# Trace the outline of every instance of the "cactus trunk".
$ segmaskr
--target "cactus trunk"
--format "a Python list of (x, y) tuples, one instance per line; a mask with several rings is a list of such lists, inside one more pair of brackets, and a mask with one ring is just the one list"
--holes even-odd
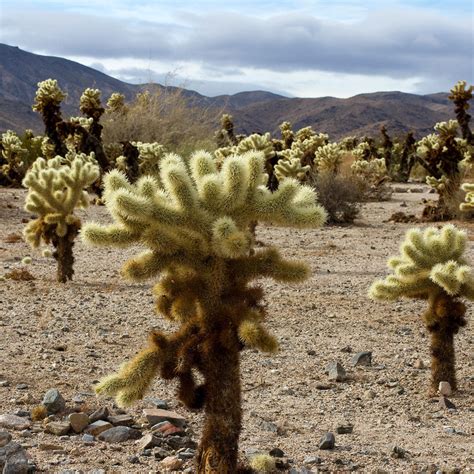
[(231, 329), (221, 333), (221, 337), (216, 337), (206, 342), (207, 348), (205, 348), (206, 357), (203, 361), (203, 372), (206, 382), (205, 423), (197, 457), (197, 472), (201, 474), (232, 474), (238, 472), (237, 466), (238, 454), (238, 441), (241, 429), (241, 392), (239, 358), (239, 343), (236, 331)]
[(441, 329), (431, 331), (431, 342), (430, 346), (431, 358), (431, 389), (434, 394), (438, 390), (439, 382), (446, 381), (450, 383), (452, 389), (456, 390), (457, 386), (455, 370), (454, 332), (448, 332), (442, 329)]
[(63, 283), (64, 283), (72, 279), (74, 272), (73, 268), (74, 260), (73, 251), (74, 241), (79, 229), (77, 225), (69, 225), (65, 236), (60, 237), (53, 233), (52, 243), (55, 248), (53, 255), (57, 262), (57, 281)]
[(440, 381), (445, 381), (449, 382), (453, 390), (457, 389), (455, 362), (454, 335), (458, 332), (460, 328), (466, 324), (465, 315), (466, 308), (464, 304), (454, 298), (441, 291), (441, 293), (431, 296), (429, 302), (429, 307), (424, 316), (426, 325), (431, 337), (430, 349), (431, 357), (431, 393), (436, 394)]

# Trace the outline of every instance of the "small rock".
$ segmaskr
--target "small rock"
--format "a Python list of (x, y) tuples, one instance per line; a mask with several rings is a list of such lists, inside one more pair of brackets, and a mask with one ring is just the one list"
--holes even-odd
[(128, 462), (132, 464), (139, 464), (140, 462), (139, 457), (137, 456), (131, 456), (127, 458)]
[(152, 426), (152, 431), (155, 432), (157, 431), (163, 434), (163, 436), (167, 436), (184, 434), (184, 430), (181, 428), (177, 427), (168, 421), (166, 421), (158, 424), (153, 427)]
[(319, 449), (325, 450), (329, 450), (334, 448), (335, 444), (335, 438), (333, 433), (329, 432), (328, 431), (320, 440), (319, 445)]
[(358, 353), (354, 355), (351, 361), (353, 366), (371, 366), (372, 364), (372, 352), (368, 351), (364, 351)]
[(179, 459), (175, 456), (169, 456), (165, 458), (160, 462), (160, 466), (166, 471), (175, 471), (181, 468), (184, 463), (184, 461)]
[(150, 398), (146, 398), (146, 401), (150, 402), (154, 407), (159, 409), (168, 410), (169, 408), (168, 403), (164, 400), (158, 398), (152, 397), (148, 397)]
[(31, 471), (25, 449), (18, 443), (11, 442), (5, 446), (0, 448), (0, 469), (3, 474), (26, 474)]
[(447, 397), (443, 396), (440, 396), (439, 400), (439, 404), (440, 408), (445, 409), (456, 409), (456, 407), (454, 403), (450, 401)]
[(416, 369), (423, 369), (425, 368), (425, 364), (424, 363), (421, 359), (416, 359), (413, 365), (413, 367)]
[(65, 400), (57, 389), (49, 389), (44, 396), (42, 403), (47, 409), (49, 413), (57, 413), (65, 409)]
[(109, 409), (106, 407), (101, 407), (93, 412), (93, 413), (89, 415), (90, 422), (93, 423), (100, 420), (106, 421), (109, 417), (110, 413), (109, 414)]
[(261, 427), (263, 430), (272, 432), (277, 433), (278, 431), (278, 427), (275, 423), (267, 421), (262, 421), (261, 426)]
[(452, 392), (451, 386), (449, 382), (445, 381), (441, 381), (439, 384), (438, 390), (441, 395), (444, 396), (450, 396)]
[(98, 436), (101, 433), (111, 428), (112, 428), (112, 424), (108, 422), (101, 420), (97, 420), (89, 425), (85, 430), (86, 433), (94, 436)]
[(177, 413), (162, 409), (144, 409), (143, 412), (149, 423), (152, 426), (162, 421), (170, 421), (174, 425), (179, 427), (183, 427), (186, 422), (185, 418)]
[(62, 451), (63, 449), (63, 447), (59, 445), (47, 443), (39, 443), (38, 448), (39, 450), (44, 451)]
[(307, 465), (319, 464), (322, 462), (321, 458), (320, 458), (316, 456), (311, 456), (304, 459), (303, 463)]
[(161, 460), (171, 455), (172, 454), (168, 451), (160, 447), (156, 447), (154, 450), (154, 453), (155, 459)]
[(31, 422), (27, 419), (14, 415), (9, 414), (0, 415), (0, 426), (6, 429), (21, 430), (27, 429), (31, 426)]
[(452, 427), (448, 426), (444, 426), (443, 429), (447, 434), (456, 434), (456, 430)]
[(334, 381), (341, 382), (347, 379), (345, 368), (344, 370), (343, 366), (338, 362), (332, 362), (327, 366), (329, 380)]
[(336, 431), (337, 434), (351, 434), (353, 431), (353, 425), (347, 424), (349, 425), (341, 425), (337, 426)]
[(351, 353), (352, 351), (352, 347), (348, 345), (349, 346), (346, 346), (340, 349), (342, 353), (343, 352), (346, 353)]
[(71, 456), (77, 457), (82, 456), (83, 452), (82, 450), (77, 447), (76, 447), (72, 449), (71, 450), (69, 453)]
[(84, 443), (94, 443), (95, 441), (95, 437), (93, 435), (89, 434), (84, 434), (81, 439)]
[(68, 418), (69, 421), (72, 428), (75, 433), (81, 433), (90, 423), (89, 417), (87, 414), (83, 413), (71, 413)]
[(155, 436), (151, 433), (147, 433), (149, 434), (144, 435), (137, 443), (139, 447), (142, 451), (160, 445), (160, 439)]
[(108, 421), (114, 425), (115, 426), (129, 426), (133, 425), (134, 421), (132, 417), (130, 415), (124, 414), (123, 415), (119, 415), (111, 416), (108, 417)]
[(273, 449), (269, 451), (269, 455), (273, 457), (279, 458), (283, 458), (285, 456), (284, 451), (279, 448), (273, 448)]
[(28, 389), (28, 385), (24, 383), (21, 383), (16, 386), (17, 391), (18, 390), (26, 390)]
[(406, 458), (407, 452), (402, 448), (398, 446), (394, 446), (392, 449), (391, 457), (394, 458), (398, 459), (402, 459)]
[(46, 424), (45, 431), (52, 434), (59, 436), (66, 435), (69, 431), (71, 427), (70, 423), (68, 422), (53, 421)]
[(184, 451), (177, 454), (178, 459), (182, 460), (184, 461), (189, 459), (193, 459), (196, 453)]
[(12, 439), (12, 438), (11, 434), (5, 431), (0, 431), (0, 448), (3, 447), (9, 443)]
[(124, 426), (116, 426), (102, 432), (98, 435), (98, 439), (105, 442), (110, 443), (119, 443), (127, 441), (130, 439), (137, 439), (141, 437), (140, 431)]

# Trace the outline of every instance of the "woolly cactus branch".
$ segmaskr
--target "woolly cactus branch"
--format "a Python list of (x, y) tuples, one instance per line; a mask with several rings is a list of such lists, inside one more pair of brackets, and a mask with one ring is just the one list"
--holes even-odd
[(377, 280), (371, 287), (369, 293), (371, 298), (382, 300), (395, 300), (401, 297), (428, 299), (429, 306), (424, 315), (424, 322), (431, 335), (432, 374), (431, 387), (435, 393), (440, 381), (447, 381), (456, 389), (454, 338), (460, 327), (465, 326), (465, 307), (461, 299), (474, 299), (474, 279), (471, 268), (463, 257), (467, 240), (467, 234), (452, 225), (446, 225), (439, 231), (435, 228), (428, 228), (423, 232), (417, 228), (409, 230), (400, 248), (401, 257), (393, 257), (388, 260), (388, 266), (394, 272), (383, 280)]
[[(264, 221), (289, 226), (310, 227), (322, 225), (325, 219), (325, 211), (316, 204), (314, 191), (288, 177), (274, 194), (266, 188), (265, 160), (263, 152), (252, 152), (227, 158), (219, 170), (210, 153), (196, 152), (188, 162), (176, 155), (170, 154), (161, 159), (159, 177), (145, 175), (132, 185), (120, 171), (112, 171), (105, 178), (104, 202), (116, 223), (107, 226), (91, 223), (84, 226), (82, 233), (85, 241), (93, 245), (110, 245), (121, 247), (140, 243), (148, 249), (125, 263), (122, 272), (125, 277), (136, 281), (160, 276), (160, 280), (154, 288), (158, 311), (181, 326), (172, 335), (152, 334), (152, 347), (140, 354), (117, 374), (104, 380), (97, 389), (101, 393), (116, 396), (119, 404), (126, 405), (141, 397), (157, 370), (164, 379), (178, 378), (178, 395), (187, 407), (197, 409), (204, 408), (206, 416), (203, 434), (197, 456), (198, 473), (236, 473), (237, 446), (241, 425), (241, 397), (239, 365), (239, 351), (246, 346), (270, 352), (277, 350), (277, 342), (264, 327), (265, 310), (262, 303), (263, 291), (252, 283), (255, 279), (265, 277), (283, 281), (299, 282), (307, 278), (308, 270), (304, 263), (287, 261), (273, 248), (257, 249), (249, 225), (252, 221)], [(203, 385), (196, 385), (192, 370), (198, 370), (204, 378)]]
[[(28, 243), (34, 247), (38, 247), (43, 240), (46, 244), (52, 243), (55, 248), (54, 257), (58, 262), (58, 281), (63, 282), (72, 279), (74, 258), (72, 252), (75, 237), (80, 227), (80, 221), (73, 213), (75, 208), (88, 206), (88, 195), (85, 189), (93, 183), (99, 176), (99, 169), (94, 159), (85, 155), (80, 155), (68, 155), (66, 159), (59, 156), (47, 161), (41, 157), (36, 160), (24, 178), (23, 185), (29, 189), (26, 199), (25, 210), (39, 216), (25, 227), (24, 234)], [(65, 160), (70, 162), (65, 164)]]

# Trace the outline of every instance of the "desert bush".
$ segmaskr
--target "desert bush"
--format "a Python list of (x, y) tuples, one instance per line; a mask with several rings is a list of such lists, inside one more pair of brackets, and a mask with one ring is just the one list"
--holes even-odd
[(394, 272), (383, 280), (377, 280), (371, 287), (369, 294), (372, 298), (382, 300), (396, 300), (402, 297), (414, 298), (428, 301), (428, 308), (423, 316), (424, 323), (431, 336), (431, 391), (436, 393), (440, 381), (448, 381), (455, 390), (457, 386), (455, 364), (454, 336), (466, 323), (465, 316), (466, 308), (461, 299), (474, 299), (474, 278), (470, 267), (463, 256), (467, 240), (467, 234), (452, 225), (446, 225), (442, 229), (428, 228), (424, 232), (419, 229), (412, 229), (407, 232), (405, 239), (400, 248), (400, 256), (389, 258), (388, 265)]
[(53, 256), (58, 262), (57, 280), (62, 283), (71, 280), (74, 272), (73, 267), (74, 258), (73, 253), (74, 240), (79, 231), (81, 223), (79, 218), (74, 215), (74, 209), (80, 207), (86, 207), (90, 201), (86, 189), (99, 177), (99, 168), (93, 156), (69, 153), (65, 158), (58, 156), (54, 159), (46, 160), (40, 157), (35, 162), (24, 178), (23, 184), (28, 190), (25, 206), (25, 210), (38, 216), (25, 227), (24, 232), (25, 240), (34, 248), (39, 247), (41, 241), (47, 244), (52, 244), (55, 249)]
[(364, 192), (365, 188), (360, 180), (350, 175), (326, 173), (316, 174), (311, 174), (309, 184), (314, 187), (318, 197), (318, 201), (326, 211), (328, 216), (327, 223), (352, 223), (359, 214), (361, 203), (364, 199)]
[[(180, 326), (171, 336), (157, 331), (152, 334), (150, 346), (121, 368), (118, 374), (107, 377), (97, 386), (96, 392), (114, 396), (120, 406), (128, 405), (143, 396), (158, 371), (164, 379), (179, 379), (178, 397), (189, 409), (205, 409), (203, 433), (197, 453), (197, 473), (237, 473), (238, 438), (241, 428), (241, 396), (239, 353), (244, 347), (254, 347), (269, 353), (275, 351), (279, 345), (263, 326), (265, 309), (262, 303), (263, 290), (251, 283), (257, 278), (272, 278), (281, 282), (300, 282), (308, 276), (306, 264), (284, 260), (276, 248), (257, 249), (249, 226), (252, 222), (263, 221), (285, 226), (312, 227), (323, 225), (326, 212), (317, 204), (314, 190), (291, 179), (285, 179), (275, 193), (266, 189), (263, 152), (253, 152), (228, 158), (219, 171), (212, 154), (197, 151), (188, 162), (173, 153), (161, 161), (159, 180), (151, 176), (142, 177), (133, 186), (120, 171), (113, 171), (106, 176), (104, 198), (115, 223), (107, 226), (92, 223), (85, 225), (82, 234), (86, 242), (93, 245), (125, 247), (139, 243), (148, 249), (128, 261), (122, 271), (125, 277), (135, 282), (160, 276), (160, 280), (154, 289), (158, 311)], [(199, 371), (204, 383), (196, 384), (193, 371)]]
[(103, 139), (106, 146), (112, 143), (129, 142), (158, 143), (164, 146), (172, 152), (187, 154), (197, 149), (213, 149), (213, 125), (216, 121), (219, 114), (216, 110), (198, 105), (190, 98), (185, 96), (185, 90), (178, 88), (157, 88), (152, 91), (146, 91), (137, 95), (133, 101), (125, 104), (115, 95), (109, 99), (106, 112), (102, 120), (103, 127)]

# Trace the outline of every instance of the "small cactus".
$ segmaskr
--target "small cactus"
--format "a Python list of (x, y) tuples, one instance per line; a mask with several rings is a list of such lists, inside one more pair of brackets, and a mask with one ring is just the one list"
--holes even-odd
[(72, 251), (74, 240), (80, 228), (80, 219), (73, 213), (75, 208), (88, 206), (89, 197), (85, 189), (93, 183), (99, 176), (99, 169), (93, 157), (82, 154), (69, 154), (66, 159), (59, 156), (47, 161), (43, 158), (38, 158), (26, 175), (23, 181), (23, 185), (28, 188), (25, 206), (25, 210), (38, 216), (35, 220), (28, 223), (24, 230), (25, 239), (33, 247), (38, 247), (43, 240), (46, 244), (52, 243), (55, 248), (53, 255), (58, 263), (57, 280), (63, 282), (72, 279), (74, 258)]
[(423, 317), (427, 329), (431, 335), (431, 354), (432, 358), (431, 371), (431, 390), (435, 393), (440, 381), (448, 381), (456, 390), (454, 335), (466, 324), (465, 315), (466, 309), (461, 299), (474, 299), (474, 279), (471, 268), (463, 257), (468, 235), (453, 225), (446, 225), (439, 231), (435, 228), (428, 228), (424, 232), (419, 229), (412, 229), (407, 232), (405, 239), (400, 248), (401, 256), (389, 258), (388, 266), (394, 272), (383, 280), (378, 280), (372, 284), (369, 293), (371, 298), (381, 300), (396, 300), (401, 297), (428, 300), (428, 307)]

